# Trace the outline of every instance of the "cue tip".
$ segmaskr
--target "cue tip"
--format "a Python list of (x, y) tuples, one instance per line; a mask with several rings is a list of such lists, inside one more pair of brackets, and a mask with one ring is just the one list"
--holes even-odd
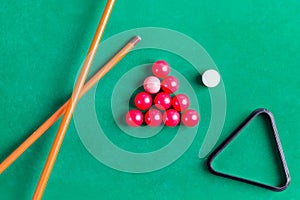
[(135, 45), (139, 42), (141, 41), (141, 37), (139, 36), (135, 36), (131, 41), (132, 44)]

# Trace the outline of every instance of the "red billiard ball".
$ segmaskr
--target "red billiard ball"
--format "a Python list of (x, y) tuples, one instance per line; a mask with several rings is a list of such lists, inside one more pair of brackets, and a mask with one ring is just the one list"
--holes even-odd
[(188, 109), (189, 105), (190, 105), (190, 101), (187, 95), (183, 94), (177, 94), (177, 95), (173, 97), (172, 101), (172, 105), (174, 109), (180, 112), (185, 110)]
[(161, 87), (163, 91), (169, 93), (173, 93), (177, 91), (179, 87), (179, 83), (177, 79), (173, 76), (167, 76), (167, 77), (163, 79), (161, 83)]
[(148, 126), (153, 127), (157, 127), (157, 126), (161, 125), (162, 121), (162, 115), (160, 111), (156, 109), (150, 109), (145, 115), (145, 121)]
[(129, 126), (134, 127), (138, 127), (142, 125), (143, 121), (143, 113), (141, 111), (134, 109), (129, 111), (128, 111), (126, 115), (126, 122)]
[(172, 103), (172, 99), (170, 95), (169, 94), (164, 92), (161, 92), (157, 94), (154, 99), (154, 103), (157, 108), (161, 110), (165, 110), (171, 107)]
[(145, 92), (141, 92), (139, 93), (135, 96), (134, 103), (137, 108), (141, 110), (145, 110), (149, 109), (152, 105), (153, 102), (152, 97), (151, 95)]
[(169, 65), (166, 61), (160, 60), (154, 63), (152, 67), (152, 71), (155, 76), (160, 78), (164, 78), (164, 77), (168, 76), (168, 75), (170, 71), (170, 67)]
[(165, 112), (163, 116), (163, 120), (165, 125), (171, 127), (177, 126), (180, 122), (180, 115), (177, 111), (173, 109), (170, 109), (166, 111)]
[(197, 111), (193, 110), (186, 110), (182, 115), (181, 120), (184, 125), (188, 127), (192, 127), (197, 125), (198, 124), (200, 120), (200, 116)]

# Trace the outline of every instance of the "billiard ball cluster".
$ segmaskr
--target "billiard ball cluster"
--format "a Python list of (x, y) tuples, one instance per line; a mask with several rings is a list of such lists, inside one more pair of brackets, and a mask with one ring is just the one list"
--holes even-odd
[[(170, 69), (169, 64), (165, 61), (160, 60), (154, 63), (152, 67), (152, 71), (155, 76), (150, 76), (145, 79), (143, 86), (145, 91), (139, 93), (134, 97), (134, 102), (136, 109), (133, 109), (127, 112), (126, 117), (126, 121), (128, 125), (132, 127), (136, 127), (140, 126), (145, 122), (148, 126), (153, 127), (159, 126), (163, 123), (167, 126), (172, 127), (176, 126), (181, 122), (186, 126), (191, 127), (195, 126), (199, 123), (200, 117), (197, 111), (189, 109), (190, 101), (187, 95), (183, 94), (178, 94), (172, 97), (171, 95), (177, 91), (179, 87), (179, 83), (176, 77), (172, 76), (168, 76)], [(146, 112), (144, 115), (142, 111)]]

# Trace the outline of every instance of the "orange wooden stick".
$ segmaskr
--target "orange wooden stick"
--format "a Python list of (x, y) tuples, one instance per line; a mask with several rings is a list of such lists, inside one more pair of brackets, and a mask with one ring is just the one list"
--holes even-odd
[[(58, 120), (64, 113), (69, 101), (67, 101), (47, 120), (31, 135), (14, 151), (0, 164), (0, 174), (1, 174), (15, 161), (35, 142)], [(80, 99), (85, 94), (110, 70), (129, 52), (133, 49), (136, 44), (140, 41), (140, 37), (136, 36), (128, 43), (115, 55), (88, 81), (83, 88), (80, 94)]]
[(101, 19), (89, 50), (78, 78), (75, 85), (73, 92), (69, 101), (63, 117), (62, 122), (59, 128), (52, 147), (42, 173), (32, 200), (40, 200), (42, 197), (55, 162), (61, 146), (66, 133), (74, 111), (79, 98), (80, 93), (83, 87), (87, 77), (95, 55), (102, 36), (113, 7), (115, 0), (108, 0), (108, 1)]

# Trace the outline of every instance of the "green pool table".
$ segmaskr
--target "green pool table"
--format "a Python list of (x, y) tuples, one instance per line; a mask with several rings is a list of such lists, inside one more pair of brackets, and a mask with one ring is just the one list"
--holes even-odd
[[(156, 151), (163, 148), (179, 137), (180, 127), (170, 128), (165, 126), (158, 134), (143, 138), (143, 131), (132, 130), (136, 137), (127, 133), (118, 125), (112, 106), (121, 101), (120, 110), (131, 97), (118, 93), (114, 93), (116, 87), (128, 72), (140, 66), (145, 68), (157, 60), (162, 59), (169, 62), (174, 74), (182, 78), (182, 83), (188, 85), (192, 92), (193, 100), (192, 106), (199, 109), (201, 121), (198, 127), (180, 132), (184, 151), (175, 145), (171, 153), (156, 157), (149, 163), (140, 163), (130, 159), (125, 160), (129, 166), (123, 167), (124, 154), (116, 154), (109, 157), (113, 167), (92, 153), (93, 148), (100, 148), (104, 154), (110, 155), (111, 151), (103, 146), (100, 140), (89, 138), (91, 142), (86, 145), (83, 132), (79, 133), (77, 124), (90, 115), (78, 114), (71, 123), (44, 194), (44, 199), (262, 199), (300, 199), (300, 142), (299, 138), (300, 126), (300, 67), (300, 2), (296, 0), (270, 0), (219, 1), (199, 0), (185, 1), (157, 0), (147, 1), (117, 0), (103, 37), (97, 59), (91, 74), (102, 66), (131, 36), (141, 35), (142, 41), (137, 45), (136, 50), (131, 52), (106, 75), (93, 90), (94, 94), (93, 105), (86, 103), (87, 108), (93, 108), (107, 139), (120, 149), (138, 155)], [(85, 57), (105, 5), (106, 1), (86, 0), (33, 0), (15, 1), (3, 0), (0, 4), (0, 156), (1, 162), (69, 98), (80, 67)], [(287, 190), (278, 193), (235, 181), (218, 177), (209, 173), (206, 167), (207, 154), (214, 150), (255, 108), (267, 108), (274, 114), (281, 141), (291, 176), (291, 183)], [(221, 171), (274, 185), (284, 182), (282, 171), (267, 121), (261, 117), (252, 122), (215, 161), (215, 167)], [(59, 120), (46, 133), (0, 176), (0, 200), (23, 199), (31, 199), (61, 120)], [(166, 30), (164, 37), (168, 36), (169, 31), (188, 38), (181, 48), (197, 52), (189, 41), (201, 47), (204, 57), (193, 55), (200, 63), (207, 58), (207, 65), (197, 66), (187, 58), (190, 54), (184, 57), (174, 51), (145, 44), (157, 38), (157, 33), (148, 30)], [(207, 68), (217, 68), (221, 75), (222, 83), (216, 88), (208, 89), (201, 84), (201, 72)], [(171, 46), (180, 42), (172, 37), (157, 42), (162, 45)], [(124, 83), (119, 91), (137, 91), (129, 84)], [(138, 81), (144, 79), (149, 71), (143, 71), (134, 76)], [(214, 92), (223, 89), (222, 98), (214, 102)], [(207, 141), (209, 131), (214, 131), (215, 139)], [(92, 130), (88, 122), (79, 129)], [(161, 167), (154, 164), (171, 159)], [(128, 35), (118, 38), (125, 30)], [(200, 149), (206, 145), (208, 153)], [(80, 113), (84, 113), (85, 109), (79, 106)], [(143, 171), (140, 166), (150, 166)], [(221, 126), (216, 127), (216, 123), (221, 121)], [(167, 157), (175, 154), (175, 159)], [(221, 119), (214, 121), (214, 116)], [(110, 43), (111, 38), (116, 38)]]

